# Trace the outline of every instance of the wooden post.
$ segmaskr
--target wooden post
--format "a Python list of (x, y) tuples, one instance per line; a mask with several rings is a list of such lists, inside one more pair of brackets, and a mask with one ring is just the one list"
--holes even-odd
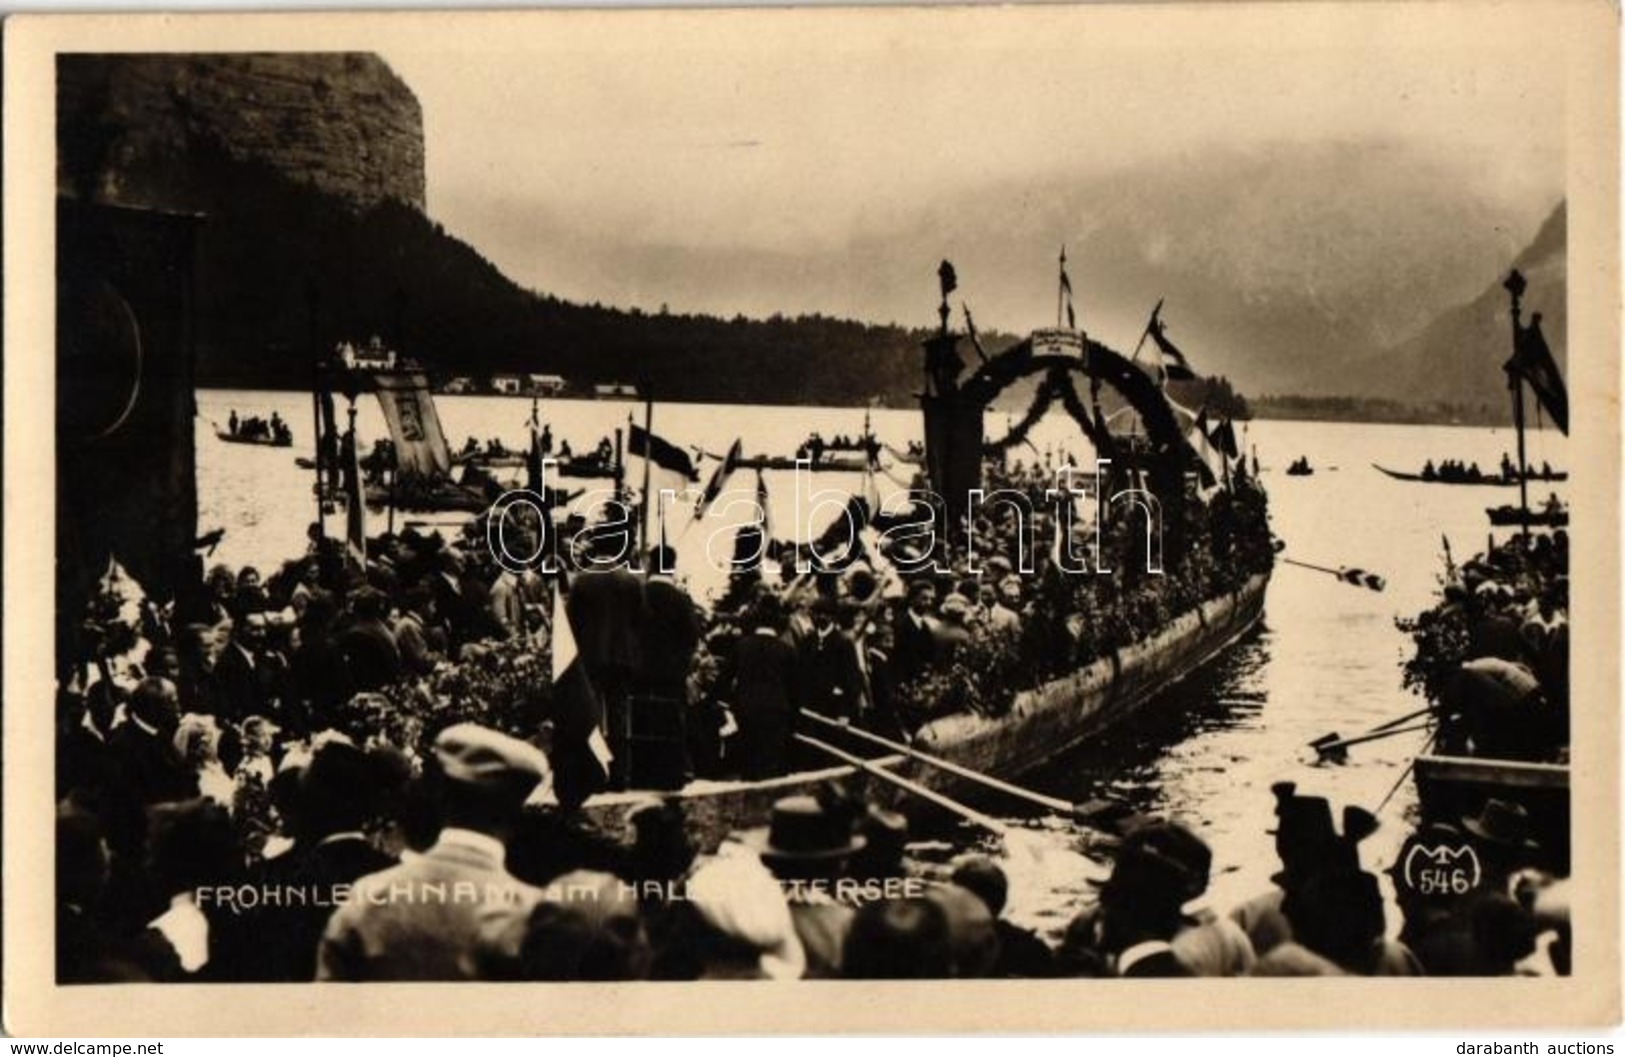
[(650, 573), (646, 557), (649, 547), (648, 539), (651, 479), (651, 457), (653, 446), (652, 421), (652, 399), (648, 386), (644, 386), (645, 410), (644, 430), (645, 434), (645, 445), (641, 508), (639, 523), (639, 546), (640, 558), (644, 559), (646, 577)]
[[(1522, 380), (1520, 370), (1509, 371), (1513, 400), (1514, 421), (1517, 438), (1521, 533), (1527, 540), (1530, 530), (1530, 515), (1527, 494), (1527, 472)], [(1512, 325), (1513, 347), (1512, 362), (1518, 365), (1521, 323), (1521, 296), (1526, 287), (1525, 280), (1515, 268), (1504, 284), (1511, 296), (1510, 312)]]

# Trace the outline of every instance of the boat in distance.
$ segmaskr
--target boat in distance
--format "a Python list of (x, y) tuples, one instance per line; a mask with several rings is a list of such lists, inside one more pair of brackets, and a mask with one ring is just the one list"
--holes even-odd
[[(1455, 478), (1423, 475), (1418, 473), (1406, 473), (1389, 469), (1372, 462), (1373, 467), (1393, 479), (1420, 483), (1446, 485), (1510, 487), (1519, 484), (1519, 478), (1515, 475), (1481, 475), (1477, 477)], [(1531, 471), (1524, 476), (1524, 480), (1531, 482), (1556, 482), (1567, 481), (1569, 474), (1565, 471), (1553, 471), (1549, 472)]]

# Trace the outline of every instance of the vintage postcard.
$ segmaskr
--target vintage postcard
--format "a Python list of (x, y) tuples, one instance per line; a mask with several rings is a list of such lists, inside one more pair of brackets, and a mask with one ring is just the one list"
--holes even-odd
[(963, 6), (12, 18), (5, 29), (5, 1029), (22, 1034), (1011, 1031), (1580, 1027), (1619, 1020), (1619, 294), (1617, 9), (1599, 2)]

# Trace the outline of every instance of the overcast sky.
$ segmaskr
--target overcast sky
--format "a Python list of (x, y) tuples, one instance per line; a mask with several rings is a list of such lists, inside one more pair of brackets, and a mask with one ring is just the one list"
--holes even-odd
[[(738, 251), (826, 255), (974, 198), (977, 189), (1091, 174), (1154, 162), (1197, 167), (1210, 147), (1333, 141), (1418, 144), (1469, 159), (1479, 193), (1550, 207), (1563, 189), (1563, 69), (1554, 44), (1544, 45), (1527, 13), (1485, 6), (1468, 19), (1409, 9), (1287, 4), (1246, 9), (1192, 8), (961, 10), (866, 12), (633, 12), (551, 16), (495, 43), (419, 42), (382, 52), (421, 100), (427, 139), (428, 212), (523, 284), (578, 300), (657, 305), (639, 274), (635, 247), (655, 245), (704, 260)], [(711, 289), (671, 308), (761, 314), (770, 306), (731, 303), (724, 268)], [(778, 309), (840, 311), (842, 306), (803, 302), (788, 288)], [(1056, 230), (1034, 251), (1047, 257), (1071, 233)], [(919, 305), (897, 305), (893, 318), (920, 317)]]

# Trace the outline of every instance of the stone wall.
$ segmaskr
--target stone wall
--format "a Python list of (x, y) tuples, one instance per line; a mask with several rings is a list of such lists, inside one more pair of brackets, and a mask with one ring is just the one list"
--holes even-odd
[(163, 209), (205, 209), (217, 203), (207, 164), (210, 158), (257, 163), (362, 208), (393, 198), (423, 210), (425, 187), (422, 112), (416, 96), (379, 56), (359, 53), (316, 54), (63, 55), (58, 62), (59, 190), (70, 195)]

